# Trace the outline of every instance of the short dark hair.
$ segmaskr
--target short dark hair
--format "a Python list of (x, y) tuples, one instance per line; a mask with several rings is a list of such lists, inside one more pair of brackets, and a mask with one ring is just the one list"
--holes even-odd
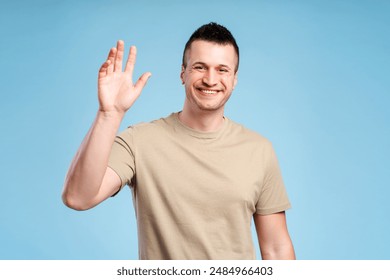
[(237, 44), (235, 39), (229, 30), (225, 27), (221, 25), (214, 22), (210, 22), (210, 23), (203, 25), (196, 30), (191, 36), (186, 44), (183, 52), (182, 63), (183, 66), (186, 67), (185, 55), (187, 51), (191, 45), (193, 41), (201, 40), (215, 43), (221, 45), (231, 45), (234, 47), (237, 57), (237, 64), (235, 70), (237, 73), (239, 62), (239, 48)]

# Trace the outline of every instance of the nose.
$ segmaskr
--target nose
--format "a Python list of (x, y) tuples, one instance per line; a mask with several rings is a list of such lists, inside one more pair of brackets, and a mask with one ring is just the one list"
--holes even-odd
[(211, 69), (209, 69), (209, 70), (205, 72), (202, 80), (204, 84), (208, 85), (209, 86), (213, 86), (217, 84), (218, 82), (218, 78), (216, 73)]

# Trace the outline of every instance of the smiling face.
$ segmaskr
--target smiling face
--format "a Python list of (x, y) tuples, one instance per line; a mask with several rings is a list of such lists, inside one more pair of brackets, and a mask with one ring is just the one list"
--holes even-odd
[(235, 71), (238, 61), (237, 55), (232, 45), (222, 45), (206, 41), (198, 40), (192, 43), (185, 56), (186, 63), (186, 67), (182, 66), (181, 77), (182, 82), (185, 86), (186, 97), (184, 107), (186, 109), (190, 109), (195, 112), (199, 111), (214, 111), (223, 112), (224, 106), (231, 94), (237, 82), (237, 74)]

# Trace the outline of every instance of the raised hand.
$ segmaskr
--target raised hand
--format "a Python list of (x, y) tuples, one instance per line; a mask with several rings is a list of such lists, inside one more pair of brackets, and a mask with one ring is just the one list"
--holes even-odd
[(130, 108), (141, 93), (142, 90), (151, 74), (150, 72), (146, 72), (139, 78), (135, 84), (134, 84), (132, 79), (134, 67), (136, 59), (136, 47), (131, 45), (129, 54), (124, 71), (122, 71), (122, 64), (124, 52), (124, 42), (120, 40), (117, 43), (117, 47), (110, 50), (107, 60), (104, 62), (99, 71), (98, 80), (98, 87), (99, 109), (101, 112), (108, 113), (113, 113), (123, 115)]

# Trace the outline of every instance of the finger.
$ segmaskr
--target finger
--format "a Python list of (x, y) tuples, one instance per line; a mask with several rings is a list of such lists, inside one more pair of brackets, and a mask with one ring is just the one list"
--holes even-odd
[(104, 62), (99, 70), (99, 76), (97, 77), (101, 78), (105, 77), (107, 74), (107, 70), (110, 64), (111, 64), (110, 60), (108, 60)]
[(136, 56), (137, 50), (135, 46), (131, 46), (130, 49), (128, 58), (125, 69), (125, 72), (127, 72), (132, 75), (134, 68), (134, 67), (136, 60)]
[(113, 72), (114, 70), (115, 56), (116, 58), (117, 49), (115, 48), (111, 48), (109, 55), (107, 60), (110, 61), (110, 62), (107, 68), (107, 74), (109, 74)]
[(100, 69), (99, 70), (99, 78), (103, 77), (107, 75), (108, 68), (112, 62), (112, 58), (115, 57), (114, 48), (110, 49), (107, 59), (102, 65)]
[(144, 87), (146, 84), (148, 80), (151, 76), (152, 74), (149, 72), (144, 73), (140, 78), (139, 78), (134, 87), (136, 91), (137, 92), (141, 92)]
[(121, 40), (120, 39), (117, 43), (117, 50), (115, 58), (114, 71), (117, 72), (122, 72), (122, 64), (124, 49), (124, 42)]

